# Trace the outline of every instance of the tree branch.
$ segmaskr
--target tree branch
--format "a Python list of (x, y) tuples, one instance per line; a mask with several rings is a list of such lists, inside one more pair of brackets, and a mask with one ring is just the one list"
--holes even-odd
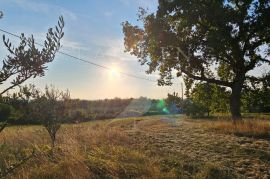
[(258, 77), (250, 76), (246, 76), (246, 79), (250, 80), (252, 82), (263, 82), (269, 79), (270, 77), (269, 75), (265, 75), (265, 76), (260, 78)]
[(21, 84), (27, 80), (28, 79), (32, 77), (33, 76), (30, 76), (26, 77), (22, 80), (16, 83), (15, 83), (1, 92), (0, 95), (2, 95), (11, 89), (12, 89), (17, 86)]
[(232, 83), (220, 80), (219, 80), (212, 78), (208, 78), (203, 75), (199, 76), (197, 76), (191, 73), (184, 69), (181, 69), (181, 71), (187, 75), (189, 77), (196, 80), (205, 81), (209, 83), (212, 83), (217, 84), (223, 86), (231, 87), (232, 85)]
[(251, 60), (247, 66), (245, 66), (245, 70), (246, 72), (253, 69), (257, 63), (261, 61), (270, 63), (270, 61), (262, 58), (260, 55), (255, 54), (255, 52), (253, 52), (253, 56), (256, 56), (252, 59)]
[(270, 60), (265, 59), (261, 59), (262, 62), (269, 63), (270, 66)]

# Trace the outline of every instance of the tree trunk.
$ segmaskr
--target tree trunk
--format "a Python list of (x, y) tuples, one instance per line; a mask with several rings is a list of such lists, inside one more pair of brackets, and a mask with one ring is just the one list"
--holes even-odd
[(243, 86), (244, 80), (238, 80), (240, 81), (236, 81), (231, 88), (232, 89), (232, 93), (230, 99), (230, 109), (232, 117), (233, 121), (240, 120), (242, 119), (241, 114), (241, 93)]
[(56, 134), (54, 133), (52, 134), (51, 135), (51, 146), (53, 150), (55, 147)]

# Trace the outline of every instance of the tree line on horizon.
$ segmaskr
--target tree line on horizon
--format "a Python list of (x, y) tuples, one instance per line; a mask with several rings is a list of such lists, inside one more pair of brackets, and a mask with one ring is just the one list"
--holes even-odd
[[(231, 92), (225, 88), (216, 85), (204, 83), (198, 83), (193, 85), (192, 89), (186, 91), (186, 98), (182, 99), (177, 93), (168, 94), (167, 98), (163, 99), (151, 99), (144, 97), (123, 99), (119, 98), (99, 100), (91, 100), (69, 99), (68, 91), (62, 92), (52, 86), (47, 86), (44, 93), (48, 95), (49, 91), (57, 91), (58, 95), (65, 94), (68, 104), (65, 105), (65, 113), (59, 112), (63, 114), (61, 118), (61, 123), (75, 123), (91, 121), (126, 117), (135, 117), (151, 115), (184, 114), (194, 117), (201, 117), (213, 115), (220, 113), (227, 114), (230, 112), (229, 97)], [(0, 102), (9, 106), (11, 113), (9, 121), (9, 124), (42, 124), (42, 114), (46, 114), (46, 110), (38, 116), (35, 113), (35, 108), (39, 104), (43, 92), (32, 85), (20, 87), (20, 91), (11, 95), (0, 98)], [(270, 96), (270, 90), (269, 85), (266, 84), (259, 88), (248, 88), (243, 91), (241, 102), (242, 106), (241, 112), (245, 113), (270, 113), (270, 101), (268, 100)], [(56, 103), (61, 103), (61, 100), (56, 100)]]
[[(165, 114), (180, 113), (180, 109), (179, 106), (173, 108), (173, 103), (178, 103), (178, 101), (168, 101), (161, 99), (151, 99), (145, 97), (133, 98), (123, 99), (119, 98), (99, 100), (88, 100), (72, 99), (68, 98), (67, 105), (66, 103), (65, 108), (66, 113), (62, 116), (61, 123), (74, 123), (85, 122), (95, 120), (100, 120), (117, 118), (130, 117), (136, 117), (148, 115), (160, 115)], [(45, 111), (39, 116), (35, 115), (36, 112), (35, 109), (39, 102), (40, 104), (40, 96), (43, 92), (30, 85), (20, 88), (20, 91), (11, 95), (0, 98), (0, 102), (6, 105), (10, 110), (10, 115), (9, 124), (42, 124), (42, 115)], [(57, 91), (53, 86), (45, 87), (45, 95), (49, 90)], [(61, 100), (57, 102), (61, 103)]]

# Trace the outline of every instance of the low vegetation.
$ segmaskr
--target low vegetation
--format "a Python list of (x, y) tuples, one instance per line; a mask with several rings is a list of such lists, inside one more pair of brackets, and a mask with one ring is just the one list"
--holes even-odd
[(266, 139), (270, 140), (270, 122), (269, 120), (265, 120), (247, 119), (249, 120), (238, 121), (234, 123), (233, 123), (230, 121), (224, 121), (226, 120), (219, 121), (215, 121), (206, 123), (206, 127), (207, 126), (212, 129), (213, 129), (230, 134), (234, 134), (240, 136), (244, 136), (249, 137)]
[[(27, 160), (12, 171), (6, 178), (214, 178), (266, 178), (270, 176), (270, 141), (266, 139), (255, 140), (249, 137), (240, 137), (235, 135), (231, 135), (233, 131), (225, 131), (227, 126), (233, 123), (227, 121), (191, 120), (178, 115), (165, 116), (126, 118), (102, 121), (96, 121), (79, 124), (63, 124), (59, 131), (53, 158), (50, 154), (51, 148), (50, 141), (50, 137), (44, 128), (40, 126), (20, 126), (8, 127), (1, 133), (0, 160), (1, 173), (3, 177), (8, 166), (14, 166), (27, 158)], [(269, 125), (268, 121), (253, 121), (249, 121), (242, 124), (238, 124), (238, 130), (244, 132), (250, 132), (259, 131), (259, 128), (266, 130)], [(217, 130), (220, 124), (224, 125), (224, 132)], [(247, 126), (252, 122), (254, 122), (254, 129)]]

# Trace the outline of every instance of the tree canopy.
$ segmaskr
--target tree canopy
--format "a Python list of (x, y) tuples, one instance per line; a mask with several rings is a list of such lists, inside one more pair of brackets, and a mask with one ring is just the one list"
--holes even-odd
[(232, 116), (236, 119), (241, 118), (240, 105), (241, 92), (246, 81), (250, 79), (254, 81), (261, 81), (265, 79), (257, 76), (250, 76), (250, 71), (263, 64), (270, 65), (270, 23), (269, 19), (270, 13), (270, 0), (220, 0), (216, 1), (208, 0), (159, 0), (159, 5), (156, 13), (147, 13), (142, 7), (139, 11), (139, 20), (143, 22), (143, 26), (132, 25), (128, 22), (123, 22), (123, 30), (125, 37), (125, 49), (133, 55), (137, 56), (142, 65), (148, 65), (147, 73), (152, 73), (159, 70), (160, 78), (158, 81), (158, 85), (172, 85), (173, 73), (175, 70), (178, 77), (182, 76), (186, 78), (203, 81), (231, 88), (232, 91), (230, 104)]

